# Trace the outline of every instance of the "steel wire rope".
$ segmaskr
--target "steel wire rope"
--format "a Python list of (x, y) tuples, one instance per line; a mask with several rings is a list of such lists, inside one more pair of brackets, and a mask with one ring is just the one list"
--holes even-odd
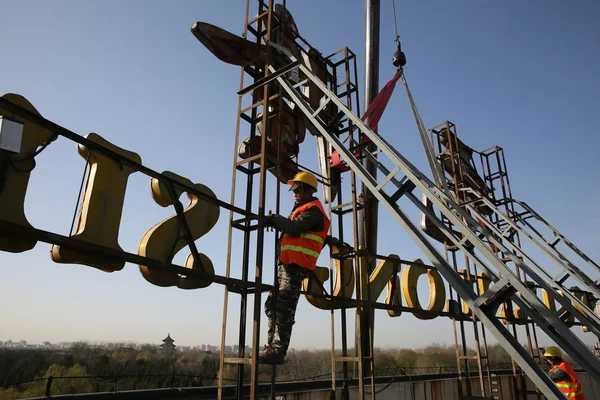
[(89, 182), (89, 159), (93, 151), (89, 150), (87, 155), (86, 160), (85, 166), (80, 185), (77, 199), (73, 216), (72, 221), (69, 232), (69, 236), (74, 235), (73, 230), (76, 218), (78, 214), (80, 215), (82, 211), (83, 207), (83, 203), (81, 203), (81, 198), (82, 192), (87, 191), (87, 187)]
[(396, 37), (395, 38), (395, 42), (399, 43), (399, 36), (398, 31), (397, 20), (396, 11), (395, 0), (392, 0), (392, 4), (394, 21)]

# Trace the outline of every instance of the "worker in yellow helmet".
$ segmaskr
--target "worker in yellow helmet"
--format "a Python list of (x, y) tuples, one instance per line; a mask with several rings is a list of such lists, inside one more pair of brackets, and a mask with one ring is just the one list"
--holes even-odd
[(570, 364), (563, 360), (561, 350), (555, 346), (550, 346), (545, 349), (541, 347), (538, 351), (550, 365), (549, 376), (566, 397), (571, 400), (585, 400), (585, 396), (583, 392), (582, 387), (573, 369)]
[(279, 364), (283, 363), (289, 344), (297, 306), (303, 281), (309, 272), (314, 270), (321, 251), (328, 240), (328, 233), (330, 226), (330, 221), (321, 203), (314, 195), (318, 187), (317, 177), (308, 172), (299, 172), (292, 180), (288, 181), (295, 200), (295, 204), (288, 218), (271, 214), (265, 217), (265, 227), (275, 227), (280, 233), (278, 248), (277, 294), (270, 292), (265, 303), (265, 310), (268, 320), (268, 343), (264, 350), (258, 355), (260, 362), (271, 364)]

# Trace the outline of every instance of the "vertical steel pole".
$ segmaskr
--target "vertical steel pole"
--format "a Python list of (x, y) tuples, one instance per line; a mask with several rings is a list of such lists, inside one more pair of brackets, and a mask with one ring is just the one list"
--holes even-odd
[[(365, 111), (377, 95), (379, 90), (379, 64), (380, 12), (380, 0), (365, 0), (365, 11), (366, 15), (365, 28)], [(378, 201), (363, 184), (362, 189), (362, 195), (364, 203), (364, 208), (361, 213), (359, 226), (360, 230), (359, 237), (359, 245), (364, 248), (371, 254), (377, 254)], [(360, 338), (363, 357), (372, 357), (370, 344), (372, 339), (369, 334), (369, 326), (374, 323), (372, 312), (367, 307), (361, 314), (361, 333)], [(374, 178), (377, 174), (377, 165), (365, 157), (363, 164)], [(367, 264), (367, 277), (374, 269), (376, 260), (372, 257)], [(376, 151), (375, 145), (366, 146), (365, 151)], [(367, 366), (363, 371), (364, 375), (370, 375), (371, 369)], [(368, 281), (362, 283), (367, 286)]]
[[(380, 32), (380, 0), (365, 0), (366, 19), (365, 30), (365, 111), (377, 95), (379, 90), (379, 58), (380, 48), (379, 44)], [(365, 203), (364, 211), (361, 213), (362, 227), (361, 238), (364, 242), (365, 247), (371, 252), (376, 253), (377, 245), (377, 238), (378, 206), (376, 198), (363, 185), (362, 189)], [(365, 158), (362, 165), (376, 178), (377, 170), (376, 164), (367, 158)], [(371, 152), (377, 149), (372, 145), (367, 147)]]

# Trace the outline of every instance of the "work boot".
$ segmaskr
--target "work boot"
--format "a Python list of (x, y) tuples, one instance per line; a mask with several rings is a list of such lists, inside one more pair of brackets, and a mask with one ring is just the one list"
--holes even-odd
[(276, 365), (283, 364), (285, 356), (279, 353), (277, 349), (270, 345), (267, 345), (263, 351), (258, 354), (258, 359), (259, 363)]

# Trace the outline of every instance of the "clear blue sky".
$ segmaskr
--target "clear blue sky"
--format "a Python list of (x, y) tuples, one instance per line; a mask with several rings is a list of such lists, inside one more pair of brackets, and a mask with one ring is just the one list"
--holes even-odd
[[(505, 149), (514, 197), (527, 201), (597, 261), (600, 257), (597, 241), (600, 221), (597, 152), (600, 144), (597, 128), (600, 58), (600, 3), (593, 1), (458, 1), (397, 2), (398, 24), (408, 62), (405, 72), (427, 128), (447, 120), (457, 123), (459, 137), (479, 151), (498, 144)], [(239, 69), (216, 60), (191, 34), (188, 27), (196, 21), (210, 22), (240, 35), (243, 30), (245, 0), (195, 1), (0, 1), (0, 31), (0, 94), (14, 92), (26, 96), (44, 116), (83, 135), (94, 131), (119, 146), (139, 153), (145, 165), (159, 171), (169, 170), (211, 187), (220, 199), (229, 200)], [(219, 285), (195, 291), (156, 287), (144, 281), (135, 265), (127, 265), (123, 271), (109, 274), (84, 266), (55, 264), (49, 259), (50, 246), (39, 242), (35, 249), (23, 254), (0, 253), (0, 320), (0, 340), (53, 341), (129, 341), (158, 343), (169, 331), (179, 345), (219, 344), (224, 289)], [(31, 180), (25, 209), (29, 220), (37, 228), (68, 233), (84, 164), (73, 143), (61, 138), (41, 154)], [(363, 69), (364, 2), (287, 0), (302, 35), (326, 55), (346, 45), (357, 52), (361, 77)], [(377, 346), (418, 347), (433, 343), (453, 343), (452, 322), (443, 318), (423, 323), (408, 315), (392, 319), (378, 312)], [(135, 252), (144, 232), (171, 212), (154, 204), (148, 191), (148, 178), (138, 173), (130, 177), (119, 241), (125, 250)], [(381, 133), (420, 168), (427, 165), (403, 90), (399, 85), (379, 128)], [(301, 299), (291, 347), (329, 347), (329, 313), (317, 310)], [(395, 253), (408, 260), (422, 256), (418, 250), (381, 209), (380, 253)], [(382, 0), (381, 62), (381, 87), (393, 74), (394, 35), (391, 0)], [(228, 213), (223, 212), (216, 228), (196, 243), (212, 259), (218, 274), (224, 275)], [(312, 139), (307, 140), (304, 159), (312, 159)], [(181, 264), (188, 252), (182, 251), (175, 260)], [(291, 208), (291, 199), (284, 199), (283, 210)], [(231, 333), (228, 342), (233, 344), (237, 335)]]

